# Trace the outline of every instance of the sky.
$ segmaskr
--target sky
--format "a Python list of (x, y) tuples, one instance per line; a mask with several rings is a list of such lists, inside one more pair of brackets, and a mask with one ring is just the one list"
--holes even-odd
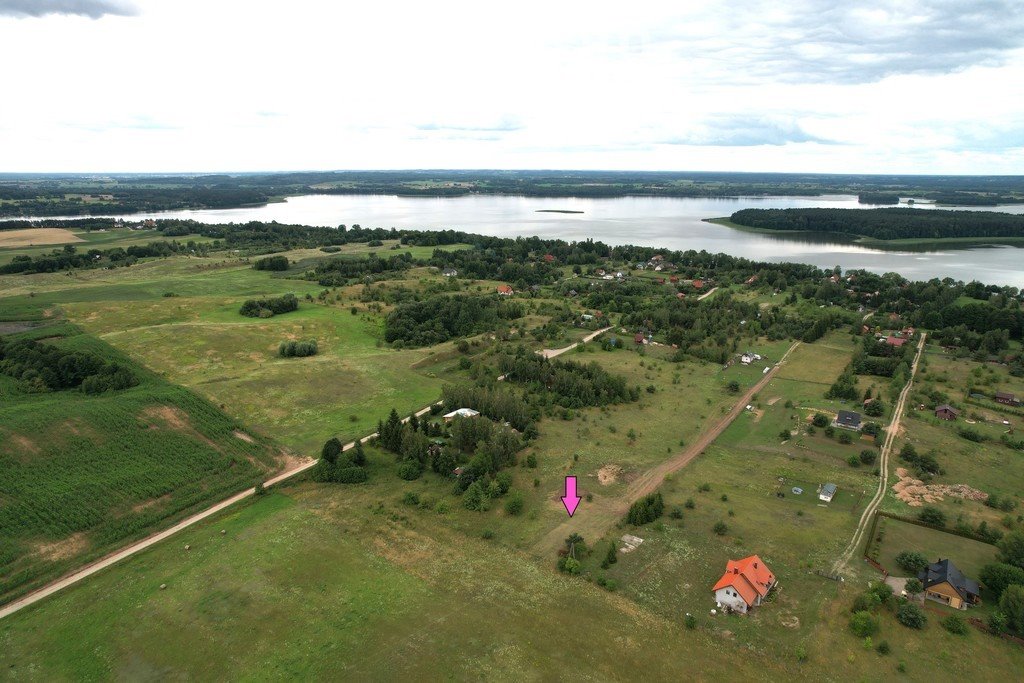
[(612, 3), (553, 0), (507, 3), (278, 0), (0, 0), (0, 49), (4, 95), (0, 102), (0, 172), (192, 172), (436, 168), (576, 169), (861, 173), (1024, 174), (1024, 0), (916, 1), (755, 0)]

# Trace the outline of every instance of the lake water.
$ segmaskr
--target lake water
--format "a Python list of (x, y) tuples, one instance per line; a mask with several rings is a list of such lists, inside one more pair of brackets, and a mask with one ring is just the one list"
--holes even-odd
[[(706, 218), (727, 216), (742, 208), (804, 208), (808, 207), (863, 208), (853, 196), (792, 197), (688, 198), (629, 197), (605, 199), (513, 197), (476, 195), (453, 198), (400, 197), (391, 195), (305, 195), (258, 207), (221, 210), (190, 210), (131, 215), (124, 218), (186, 218), (204, 222), (244, 222), (252, 220), (327, 226), (360, 224), (364, 227), (428, 229), (454, 229), (503, 237), (532, 236), (577, 240), (590, 238), (612, 244), (631, 244), (724, 253), (758, 260), (803, 262), (823, 267), (862, 268), (878, 272), (898, 272), (914, 280), (949, 277), (1024, 288), (1023, 249), (1010, 246), (993, 246), (925, 251), (885, 251), (854, 245), (828, 235), (797, 235), (782, 237), (745, 232), (704, 222)], [(1024, 204), (998, 207), (963, 208), (1024, 214)], [(537, 213), (543, 209), (576, 210), (582, 214)], [(915, 206), (927, 211), (932, 206), (918, 202)]]

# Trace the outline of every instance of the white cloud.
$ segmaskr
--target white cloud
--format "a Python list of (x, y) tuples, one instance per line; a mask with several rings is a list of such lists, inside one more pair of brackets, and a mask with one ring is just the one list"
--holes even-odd
[[(665, 3), (626, 8), (620, 4), (527, 2), (504, 7), (477, 3), (371, 3), (139, 0), (132, 5), (105, 0), (56, 0), (46, 3), (0, 0), (0, 60), (19, 67), (5, 71), (6, 106), (0, 112), (0, 171), (99, 170), (175, 171), (328, 168), (505, 167), (856, 172), (1020, 172), (1024, 103), (1024, 1), (990, 0), (975, 3), (878, 0), (842, 8), (827, 0)], [(66, 7), (32, 19), (4, 18), (3, 7)], [(98, 16), (90, 7), (137, 8)]]

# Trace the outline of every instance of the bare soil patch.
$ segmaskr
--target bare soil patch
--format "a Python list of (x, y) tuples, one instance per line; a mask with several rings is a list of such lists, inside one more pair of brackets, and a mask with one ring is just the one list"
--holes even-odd
[(10, 248), (41, 245), (62, 244), (84, 241), (69, 230), (60, 228), (27, 228), (29, 229), (10, 230), (0, 231), (0, 248)]
[(164, 494), (164, 495), (145, 501), (139, 503), (133, 506), (131, 509), (133, 513), (139, 513), (151, 508), (159, 505), (171, 499), (171, 494)]
[(622, 468), (613, 464), (608, 464), (599, 469), (597, 475), (600, 485), (609, 485), (614, 483), (618, 480), (622, 473)]
[(772, 406), (779, 401), (783, 397), (779, 396), (775, 396), (767, 401), (767, 406)]
[(40, 543), (35, 548), (34, 554), (50, 561), (56, 562), (79, 554), (87, 548), (88, 544), (88, 540), (83, 532), (79, 532), (59, 541), (48, 543)]
[(251, 436), (244, 432), (239, 430), (233, 431), (233, 435), (237, 438), (248, 443), (255, 443), (255, 439)]

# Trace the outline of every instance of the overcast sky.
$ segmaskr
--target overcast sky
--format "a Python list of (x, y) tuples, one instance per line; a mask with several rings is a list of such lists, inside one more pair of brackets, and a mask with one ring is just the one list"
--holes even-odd
[(1024, 173), (1024, 0), (876, 1), (846, 3), (824, 0), (625, 2), (375, 2), (223, 0), (0, 0), (0, 58), (4, 95), (0, 103), (0, 171), (221, 171), (400, 168), (536, 168), (893, 173)]

